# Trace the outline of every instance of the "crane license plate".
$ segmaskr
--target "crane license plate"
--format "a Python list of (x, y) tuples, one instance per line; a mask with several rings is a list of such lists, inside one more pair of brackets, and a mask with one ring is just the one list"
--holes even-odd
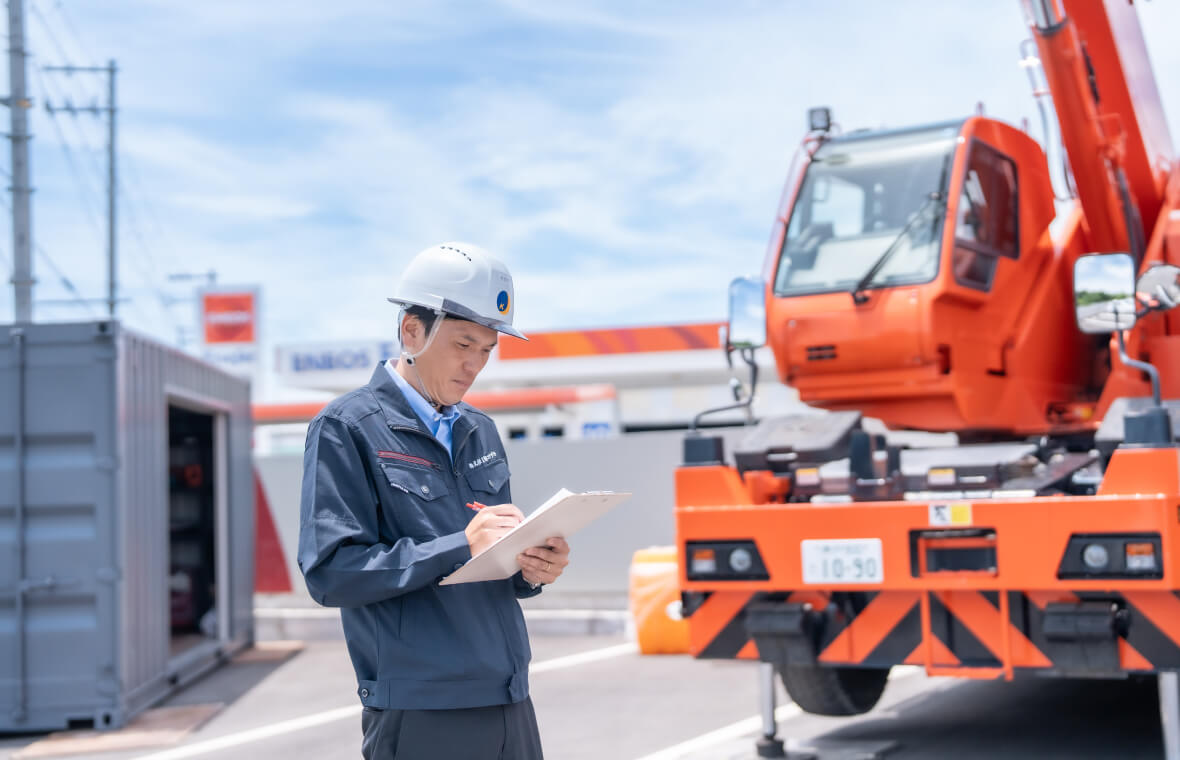
[(803, 540), (801, 546), (803, 581), (806, 584), (883, 584), (882, 541), (877, 538), (859, 539)]

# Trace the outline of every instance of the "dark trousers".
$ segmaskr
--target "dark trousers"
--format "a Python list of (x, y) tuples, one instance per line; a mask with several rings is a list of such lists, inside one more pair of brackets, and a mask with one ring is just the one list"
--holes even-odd
[(362, 753), (364, 760), (543, 760), (539, 733), (531, 698), (518, 703), (485, 707), (442, 710), (378, 710), (366, 707), (362, 714)]

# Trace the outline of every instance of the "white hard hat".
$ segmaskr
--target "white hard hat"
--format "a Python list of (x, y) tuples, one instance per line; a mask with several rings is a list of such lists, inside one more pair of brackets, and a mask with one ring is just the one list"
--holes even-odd
[(514, 304), (512, 277), (505, 265), (478, 246), (460, 242), (447, 242), (430, 247), (418, 253), (403, 271), (393, 296), (387, 300), (404, 307), (418, 306), (474, 322), (515, 337), (528, 340), (524, 335), (512, 327)]

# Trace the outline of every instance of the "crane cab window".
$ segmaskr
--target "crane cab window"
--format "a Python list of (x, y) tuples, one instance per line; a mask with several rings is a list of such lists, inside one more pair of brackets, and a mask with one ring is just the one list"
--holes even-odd
[(952, 257), (952, 266), (956, 282), (967, 287), (986, 291), (991, 289), (999, 257), (1015, 259), (1019, 257), (1018, 184), (1016, 167), (1013, 160), (983, 142), (972, 141), (966, 172), (960, 194), (955, 231), (955, 245)]
[(844, 237), (864, 234), (866, 224), (863, 212), (865, 205), (865, 190), (862, 186), (838, 177), (830, 176), (820, 176), (812, 186), (811, 222), (809, 226), (811, 230), (823, 230), (838, 237)]
[(829, 140), (816, 150), (791, 208), (774, 281), (776, 296), (794, 296), (852, 290), (882, 256), (886, 256), (868, 287), (883, 288), (929, 282), (936, 276), (939, 264), (939, 243), (945, 215), (937, 198), (944, 197), (959, 124), (944, 124), (907, 131), (840, 137)]

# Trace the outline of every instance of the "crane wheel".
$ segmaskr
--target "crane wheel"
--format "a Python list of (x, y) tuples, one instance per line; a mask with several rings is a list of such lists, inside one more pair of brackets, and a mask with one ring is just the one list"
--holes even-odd
[(778, 665), (777, 669), (787, 694), (800, 708), (811, 714), (831, 716), (848, 716), (866, 713), (874, 707), (883, 693), (889, 674), (889, 668), (826, 667), (816, 664), (812, 665)]

